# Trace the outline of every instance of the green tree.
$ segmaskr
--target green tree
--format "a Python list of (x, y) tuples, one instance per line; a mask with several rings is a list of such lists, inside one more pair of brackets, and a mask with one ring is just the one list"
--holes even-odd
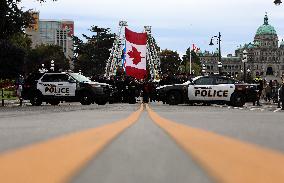
[(49, 70), (51, 65), (51, 60), (54, 60), (55, 67), (55, 71), (64, 71), (69, 69), (69, 65), (68, 60), (65, 56), (61, 47), (56, 45), (40, 45), (33, 49), (31, 50), (27, 56), (24, 66), (24, 71), (27, 73), (33, 72), (37, 72), (42, 66), (43, 63), (48, 70)]
[(26, 54), (25, 50), (12, 44), (5, 40), (0, 42), (0, 79), (11, 79), (16, 77), (21, 73), (22, 75), (23, 71), (24, 59), (26, 55)]
[[(26, 55), (30, 48), (31, 43), (30, 39), (26, 36), (24, 32), (24, 28), (28, 27), (30, 23), (32, 23), (33, 19), (29, 11), (31, 10), (25, 11), (19, 6), (20, 0), (0, 0), (0, 60), (0, 66), (1, 64), (0, 73), (0, 78), (12, 78), (16, 77), (23, 72), (23, 67)], [(44, 0), (36, 0), (41, 3), (46, 1)]]
[(186, 74), (190, 73), (190, 53), (191, 55), (192, 71), (194, 70), (194, 74), (196, 75), (200, 75), (201, 69), (201, 64), (199, 56), (194, 51), (190, 50), (190, 48), (189, 47), (186, 51), (186, 53), (182, 58), (181, 69), (183, 73), (188, 73)]
[(85, 75), (90, 76), (96, 74), (104, 74), (105, 70), (106, 62), (109, 57), (110, 53), (110, 50), (113, 44), (116, 35), (111, 33), (109, 28), (101, 28), (97, 26), (92, 26), (90, 30), (93, 35), (91, 37), (83, 34), (83, 36), (86, 40), (86, 42), (83, 42), (80, 38), (76, 37), (73, 38), (74, 42), (75, 64), (75, 70), (81, 70)]
[[(24, 28), (26, 28), (33, 20), (33, 19), (30, 13), (30, 10), (26, 11), (24, 11), (20, 6), (19, 8), (19, 3), (23, 0), (1, 0), (0, 3), (0, 18), (1, 16), (0, 23), (0, 40), (9, 40), (14, 34), (19, 33), (23, 33)], [(45, 0), (36, 0), (40, 2), (40, 3), (45, 2)]]
[(160, 52), (161, 70), (162, 73), (165, 73), (171, 75), (176, 74), (178, 73), (178, 69), (180, 65), (181, 61), (179, 54), (175, 51), (170, 50), (166, 49)]

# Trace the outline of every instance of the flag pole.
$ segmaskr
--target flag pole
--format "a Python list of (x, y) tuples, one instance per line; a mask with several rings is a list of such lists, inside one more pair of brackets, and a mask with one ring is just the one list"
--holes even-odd
[(191, 51), (191, 47), (190, 49), (190, 76), (192, 73), (192, 64)]

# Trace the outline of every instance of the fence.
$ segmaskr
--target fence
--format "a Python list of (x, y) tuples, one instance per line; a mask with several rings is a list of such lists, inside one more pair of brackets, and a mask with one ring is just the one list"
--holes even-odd
[(5, 101), (11, 100), (15, 100), (18, 99), (16, 90), (16, 86), (14, 85), (14, 81), (8, 80), (0, 80), (0, 99), (3, 107), (5, 103)]

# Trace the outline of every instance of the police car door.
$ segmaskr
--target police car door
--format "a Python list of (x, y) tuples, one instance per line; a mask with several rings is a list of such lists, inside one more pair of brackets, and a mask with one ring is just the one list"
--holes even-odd
[(214, 88), (216, 91), (216, 95), (214, 99), (215, 100), (231, 101), (230, 100), (232, 94), (235, 90), (235, 81), (232, 79), (224, 77), (216, 77), (215, 80), (215, 84)]
[(63, 74), (58, 74), (57, 81), (57, 86), (58, 88), (56, 94), (58, 96), (75, 96), (76, 84), (76, 82), (71, 82), (70, 80), (70, 76), (68, 74), (62, 73)]
[(55, 74), (44, 74), (42, 78), (39, 79), (37, 85), (37, 89), (41, 91), (42, 95), (47, 96), (54, 96), (56, 88), (57, 88), (57, 83), (55, 82), (56, 76)]
[(202, 77), (196, 80), (191, 84), (189, 84), (188, 91), (188, 96), (189, 100), (194, 101), (203, 101), (212, 100), (212, 97), (208, 97), (210, 96), (210, 92), (213, 88), (214, 78), (210, 77)]
[(37, 87), (41, 92), (44, 96), (75, 96), (76, 83), (69, 83), (68, 78), (69, 77), (65, 74), (60, 74), (45, 74), (39, 81), (37, 85)]

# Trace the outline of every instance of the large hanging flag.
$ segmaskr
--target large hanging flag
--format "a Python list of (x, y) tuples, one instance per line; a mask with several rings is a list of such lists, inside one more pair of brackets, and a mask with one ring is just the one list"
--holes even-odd
[(145, 78), (147, 73), (146, 70), (146, 49), (147, 37), (147, 33), (137, 33), (125, 28), (126, 48), (126, 53), (125, 70), (127, 75), (132, 76), (138, 79), (143, 79)]

